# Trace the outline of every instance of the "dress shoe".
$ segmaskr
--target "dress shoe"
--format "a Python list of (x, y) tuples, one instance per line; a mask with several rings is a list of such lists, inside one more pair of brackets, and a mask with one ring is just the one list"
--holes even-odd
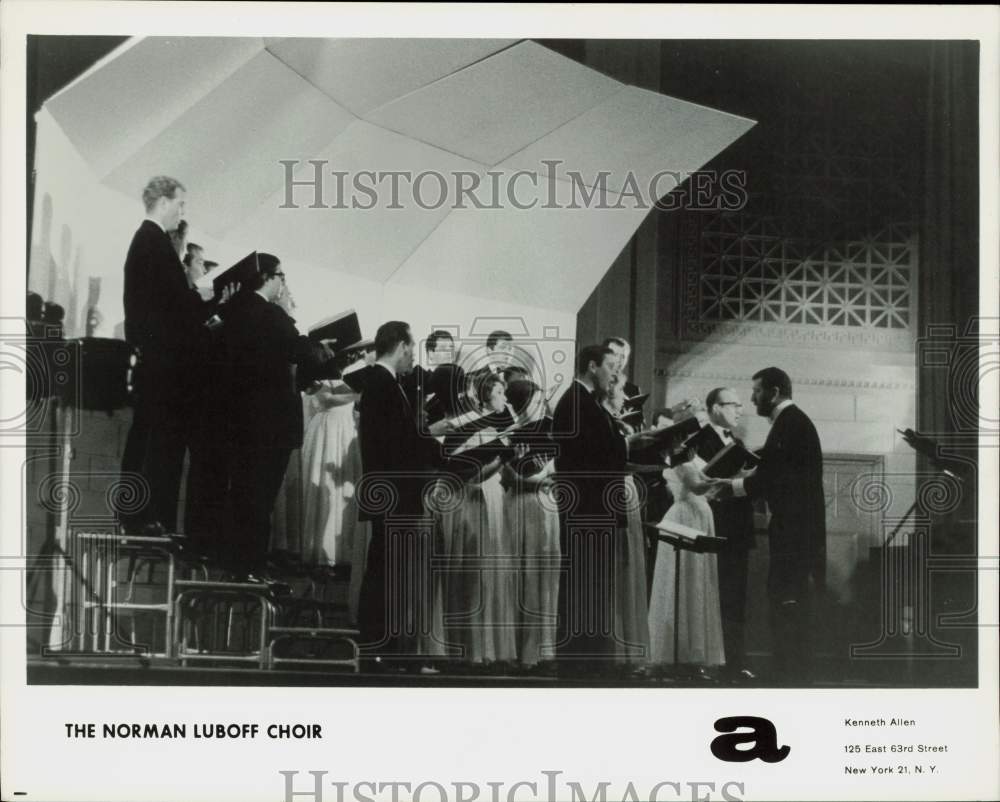
[(758, 681), (758, 677), (755, 673), (748, 669), (743, 667), (737, 668), (731, 668), (727, 667), (723, 675), (725, 680), (733, 684), (750, 684)]
[(257, 569), (237, 569), (232, 571), (230, 581), (242, 583), (257, 584), (265, 586), (270, 593), (275, 596), (280, 596), (289, 595), (292, 591), (291, 586), (284, 582), (271, 576), (268, 572)]

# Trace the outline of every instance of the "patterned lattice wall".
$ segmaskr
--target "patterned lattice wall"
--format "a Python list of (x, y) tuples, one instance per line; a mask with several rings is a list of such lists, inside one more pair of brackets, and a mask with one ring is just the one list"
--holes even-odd
[[(893, 119), (877, 108), (859, 108), (854, 96), (844, 96), (834, 81), (809, 87), (809, 104), (789, 89), (772, 121), (763, 120), (752, 147), (741, 152), (747, 173), (748, 203), (739, 211), (686, 212), (681, 223), (681, 260), (683, 295), (680, 335), (687, 339), (713, 338), (857, 346), (903, 350), (912, 349), (917, 265), (916, 159), (920, 149), (913, 146), (914, 129), (906, 120)], [(853, 102), (854, 115), (847, 125), (843, 114)]]
[(890, 225), (864, 239), (813, 248), (810, 241), (782, 236), (778, 224), (771, 220), (743, 215), (719, 215), (707, 223), (701, 232), (697, 295), (698, 320), (838, 326), (909, 330), (911, 324), (915, 257), (914, 236), (908, 225)]

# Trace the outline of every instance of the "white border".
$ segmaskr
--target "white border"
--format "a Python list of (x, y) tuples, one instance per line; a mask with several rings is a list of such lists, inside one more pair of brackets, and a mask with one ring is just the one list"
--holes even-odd
[[(653, 689), (597, 691), (165, 688), (25, 687), (23, 631), (5, 626), (0, 643), (0, 762), (4, 799), (268, 799), (282, 799), (281, 770), (328, 770), (328, 780), (542, 780), (541, 770), (557, 770), (591, 788), (599, 779), (615, 779), (608, 796), (633, 781), (641, 794), (658, 781), (744, 781), (746, 798), (794, 799), (865, 798), (896, 799), (997, 798), (997, 629), (981, 629), (980, 690), (672, 691)], [(16, 317), (23, 313), (25, 235), (24, 142), (25, 33), (222, 35), (449, 36), (616, 38), (759, 38), (978, 39), (981, 43), (981, 314), (997, 318), (998, 252), (998, 13), (996, 7), (680, 6), (341, 5), (229, 3), (111, 3), (8, 0), (0, 6), (1, 183), (0, 188), (0, 315)], [(895, 715), (918, 719), (920, 741), (950, 744), (946, 776), (914, 783), (869, 778), (851, 786), (842, 777), (843, 716), (871, 717)], [(70, 721), (321, 721), (328, 736), (319, 742), (68, 742), (61, 724)], [(794, 750), (782, 764), (721, 764), (707, 752), (716, 717), (742, 714), (767, 715)], [(0, 448), (3, 521), (0, 569), (19, 569), (20, 456), (15, 448)], [(981, 555), (997, 555), (997, 495), (980, 494)], [(987, 570), (981, 584), (980, 609), (996, 618), (997, 575)], [(4, 571), (2, 624), (19, 608), (16, 585)], [(983, 452), (984, 488), (996, 488), (996, 446)], [(982, 384), (983, 408), (998, 409), (996, 370)], [(4, 375), (2, 391), (23, 399), (23, 386)]]

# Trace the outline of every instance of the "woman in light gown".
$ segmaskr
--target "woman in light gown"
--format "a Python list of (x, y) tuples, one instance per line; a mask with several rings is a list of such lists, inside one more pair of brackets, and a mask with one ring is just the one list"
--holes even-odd
[[(725, 663), (721, 618), (717, 558), (714, 553), (697, 553), (686, 549), (681, 551), (679, 601), (676, 619), (678, 632), (678, 655), (674, 654), (675, 549), (662, 543), (658, 549), (649, 610), (649, 628), (652, 644), (652, 662), (658, 666), (685, 664), (703, 670), (707, 667), (721, 666)], [(718, 483), (703, 473), (705, 462), (695, 455), (692, 459), (664, 472), (675, 501), (663, 518), (714, 536), (714, 523), (708, 497)], [(708, 422), (703, 407), (696, 402), (688, 402), (675, 416), (675, 424), (695, 415), (704, 426)]]
[[(301, 558), (307, 565), (338, 566), (352, 565), (357, 515), (354, 490), (361, 476), (361, 464), (354, 410), (354, 405), (359, 397), (342, 379), (317, 381), (307, 391), (312, 409), (302, 447), (302, 531)], [(365, 351), (359, 349), (347, 354), (345, 372), (365, 363)]]
[(505, 525), (517, 556), (513, 568), (517, 573), (517, 643), (519, 663), (526, 668), (535, 668), (553, 660), (557, 628), (560, 546), (558, 508), (550, 493), (556, 448), (551, 436), (552, 419), (545, 415), (546, 406), (543, 392), (533, 381), (521, 379), (510, 382), (507, 387), (507, 399), (515, 415), (516, 441), (527, 451), (505, 465), (501, 476), (507, 488), (504, 501)]
[[(615, 541), (614, 568), (614, 583), (616, 590), (614, 617), (615, 632), (620, 642), (619, 653), (616, 658), (619, 663), (644, 668), (648, 661), (650, 641), (649, 637), (645, 555), (646, 549), (641, 516), (641, 498), (632, 471), (644, 468), (628, 462), (626, 466), (630, 472), (624, 475), (623, 503), (626, 511), (626, 527), (620, 528)], [(625, 397), (623, 380), (615, 380), (601, 403), (611, 417), (620, 435), (627, 440), (634, 440), (635, 430), (621, 418)]]
[[(450, 469), (464, 479), (464, 499), (456, 513), (451, 539), (450, 563), (446, 587), (447, 596), (445, 624), (448, 642), (460, 649), (460, 661), (479, 666), (516, 660), (515, 625), (516, 621), (515, 576), (512, 566), (515, 552), (504, 524), (504, 489), (501, 483), (501, 459), (495, 458), (484, 464), (472, 464), (459, 454), (451, 457)], [(505, 384), (499, 376), (492, 375), (479, 383), (478, 394), (481, 410), (485, 413), (501, 413), (506, 409)], [(445, 443), (446, 453), (453, 453), (454, 449), (470, 439), (469, 431), (449, 435)], [(480, 430), (470, 436), (485, 441), (493, 430)]]

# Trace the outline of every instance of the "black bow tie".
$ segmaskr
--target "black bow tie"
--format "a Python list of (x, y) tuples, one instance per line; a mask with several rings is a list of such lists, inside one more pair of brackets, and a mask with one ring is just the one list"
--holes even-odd
[(724, 428), (723, 433), (724, 437), (732, 439), (733, 437), (732, 431)]

